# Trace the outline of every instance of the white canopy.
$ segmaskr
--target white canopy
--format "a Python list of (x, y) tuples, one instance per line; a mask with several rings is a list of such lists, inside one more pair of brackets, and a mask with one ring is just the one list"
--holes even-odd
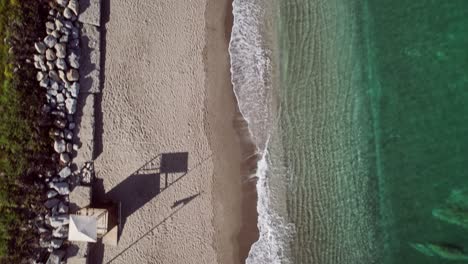
[(95, 216), (90, 216), (74, 215), (70, 214), (69, 229), (68, 240), (72, 241), (97, 242), (97, 220)]

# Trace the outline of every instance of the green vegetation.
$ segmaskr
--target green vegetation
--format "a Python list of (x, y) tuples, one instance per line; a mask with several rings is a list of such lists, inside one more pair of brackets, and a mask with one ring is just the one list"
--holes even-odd
[(32, 225), (27, 221), (36, 216), (31, 207), (35, 207), (35, 211), (40, 211), (40, 193), (38, 187), (35, 187), (33, 179), (44, 166), (39, 164), (44, 162), (43, 156), (50, 152), (50, 140), (47, 136), (47, 129), (43, 127), (44, 118), (40, 108), (44, 101), (44, 95), (35, 82), (35, 75), (36, 71), (31, 63), (27, 63), (26, 58), (32, 59), (34, 50), (33, 44), (39, 32), (45, 32), (42, 21), (41, 8), (44, 4), (41, 0), (0, 0), (0, 263), (19, 263), (32, 253), (39, 237), (32, 231)]

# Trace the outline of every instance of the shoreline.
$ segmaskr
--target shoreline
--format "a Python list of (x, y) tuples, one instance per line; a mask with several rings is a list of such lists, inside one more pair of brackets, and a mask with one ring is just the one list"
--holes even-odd
[[(214, 113), (209, 109), (225, 106), (224, 115), (229, 118), (222, 121), (222, 125), (215, 115), (207, 115), (208, 124), (220, 123), (220, 129), (216, 135), (212, 135), (209, 141), (215, 156), (230, 158), (228, 162), (220, 160), (215, 163), (215, 175), (220, 175), (227, 170), (231, 171), (229, 177), (222, 178), (214, 176), (213, 201), (214, 215), (213, 224), (217, 234), (214, 244), (218, 255), (218, 263), (244, 263), (252, 245), (258, 238), (257, 220), (258, 216), (256, 207), (257, 199), (255, 180), (248, 179), (255, 173), (257, 164), (256, 148), (249, 135), (247, 124), (240, 113), (231, 83), (230, 60), (228, 49), (233, 22), (232, 7), (232, 0), (218, 1), (208, 0), (205, 19), (207, 24), (206, 49), (213, 51), (207, 53), (205, 64), (208, 83), (206, 105), (209, 113)], [(227, 88), (224, 92), (218, 91), (220, 87)], [(230, 184), (232, 188), (226, 188), (225, 184)], [(227, 136), (230, 140), (222, 139)], [(230, 154), (225, 149), (230, 149)]]

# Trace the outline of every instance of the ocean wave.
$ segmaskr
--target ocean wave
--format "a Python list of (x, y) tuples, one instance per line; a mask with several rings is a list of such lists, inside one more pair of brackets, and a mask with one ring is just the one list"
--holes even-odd
[(252, 245), (246, 263), (258, 264), (265, 263), (273, 264), (288, 263), (286, 253), (292, 228), (274, 209), (273, 205), (276, 194), (274, 190), (270, 188), (271, 164), (268, 157), (268, 143), (274, 127), (275, 112), (273, 108), (274, 91), (271, 84), (272, 66), (271, 60), (272, 52), (265, 40), (265, 35), (268, 30), (265, 26), (266, 15), (265, 4), (271, 4), (271, 1), (257, 0), (234, 0), (233, 5), (234, 21), (229, 49), (231, 61), (231, 78), (234, 90), (239, 106), (240, 111), (247, 123), (250, 134), (262, 158), (258, 161), (256, 174), (257, 180), (256, 184), (258, 197), (257, 205), (258, 217), (259, 240)]

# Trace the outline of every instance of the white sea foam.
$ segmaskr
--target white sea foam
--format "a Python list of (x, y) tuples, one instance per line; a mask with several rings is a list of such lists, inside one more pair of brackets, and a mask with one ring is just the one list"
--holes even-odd
[(264, 8), (264, 4), (271, 4), (271, 0), (234, 0), (233, 5), (234, 21), (229, 50), (231, 59), (231, 76), (235, 94), (238, 102), (240, 111), (247, 122), (250, 134), (257, 147), (258, 151), (262, 157), (257, 166), (257, 186), (258, 199), (257, 206), (258, 218), (259, 240), (253, 244), (245, 263), (252, 264), (265, 264), (288, 263), (285, 251), (289, 243), (288, 239), (291, 227), (285, 221), (274, 209), (275, 193), (274, 189), (270, 188), (271, 172), (270, 168), (275, 165), (269, 161), (268, 147), (269, 139), (274, 128), (274, 118), (273, 99), (274, 94), (271, 82), (272, 67), (271, 62), (272, 52), (265, 40), (268, 29), (268, 19)]

